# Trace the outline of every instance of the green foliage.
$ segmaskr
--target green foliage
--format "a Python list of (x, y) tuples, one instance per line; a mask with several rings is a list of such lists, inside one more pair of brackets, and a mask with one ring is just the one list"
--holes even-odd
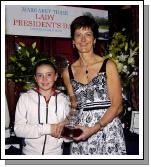
[(108, 45), (107, 50), (104, 57), (106, 58), (110, 58), (111, 59), (116, 63), (118, 71), (120, 75), (122, 83), (125, 87), (128, 84), (133, 76), (137, 75), (137, 72), (138, 68), (136, 64), (136, 56), (138, 56), (138, 50), (139, 48), (137, 44), (131, 40), (128, 40), (128, 37), (121, 32), (117, 32), (115, 33), (114, 33), (111, 39), (111, 41)]
[(48, 56), (40, 53), (37, 47), (36, 46), (36, 42), (35, 42), (29, 47), (25, 46), (25, 44), (21, 42), (19, 42), (16, 53), (14, 55), (10, 56), (10, 62), (7, 67), (5, 76), (6, 76), (7, 79), (10, 80), (14, 81), (15, 83), (20, 82), (28, 83), (30, 82), (34, 83), (34, 73), (33, 68), (36, 62), (43, 59), (50, 59), (51, 61), (51, 62), (55, 63), (55, 62), (54, 58), (48, 58)]

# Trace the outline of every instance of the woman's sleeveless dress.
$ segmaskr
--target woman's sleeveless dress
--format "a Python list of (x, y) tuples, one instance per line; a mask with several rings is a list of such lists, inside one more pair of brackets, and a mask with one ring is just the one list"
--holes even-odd
[[(76, 96), (78, 104), (79, 111), (78, 118), (78, 123), (84, 126), (88, 127), (92, 127), (97, 122), (98, 122), (107, 110), (108, 107), (110, 107), (111, 103), (107, 93), (106, 72), (106, 63), (108, 59), (106, 59), (103, 63), (101, 68), (97, 76), (91, 81), (87, 84), (84, 84), (80, 83), (74, 79), (70, 64), (68, 68), (72, 86), (73, 86), (73, 90)], [(101, 130), (84, 141), (75, 142), (73, 141), (71, 145), (71, 154), (76, 155), (93, 155), (91, 154), (98, 155), (119, 155), (126, 154), (126, 150), (124, 137), (122, 125), (120, 119), (117, 117), (112, 121)]]

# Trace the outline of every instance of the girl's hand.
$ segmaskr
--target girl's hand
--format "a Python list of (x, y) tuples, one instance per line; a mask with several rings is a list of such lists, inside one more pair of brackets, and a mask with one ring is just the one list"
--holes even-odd
[(61, 123), (53, 124), (49, 125), (51, 126), (51, 136), (55, 137), (56, 138), (61, 138), (61, 133), (65, 125), (65, 123), (63, 122), (59, 122)]

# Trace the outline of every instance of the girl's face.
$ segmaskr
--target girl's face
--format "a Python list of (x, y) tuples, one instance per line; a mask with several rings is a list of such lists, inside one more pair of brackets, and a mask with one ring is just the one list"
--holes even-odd
[(44, 91), (51, 90), (53, 86), (55, 81), (56, 81), (57, 77), (57, 75), (54, 69), (49, 65), (42, 65), (38, 67), (37, 68), (35, 78), (36, 83), (37, 83), (40, 90)]
[(73, 45), (74, 43), (76, 47), (80, 53), (87, 53), (91, 51), (93, 51), (93, 45), (95, 44), (96, 40), (94, 38), (92, 30), (89, 28), (79, 28), (81, 29), (76, 29), (74, 35)]

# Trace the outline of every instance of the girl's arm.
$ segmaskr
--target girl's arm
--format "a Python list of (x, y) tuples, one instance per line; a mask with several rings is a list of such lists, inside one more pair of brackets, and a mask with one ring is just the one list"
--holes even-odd
[(19, 99), (16, 107), (15, 118), (15, 122), (14, 129), (16, 136), (26, 138), (38, 138), (43, 135), (47, 134), (51, 135), (57, 127), (57, 124), (39, 124), (37, 120), (37, 123), (32, 123), (34, 124), (29, 123), (28, 119), (27, 118), (28, 107), (30, 104), (27, 94), (22, 94)]

